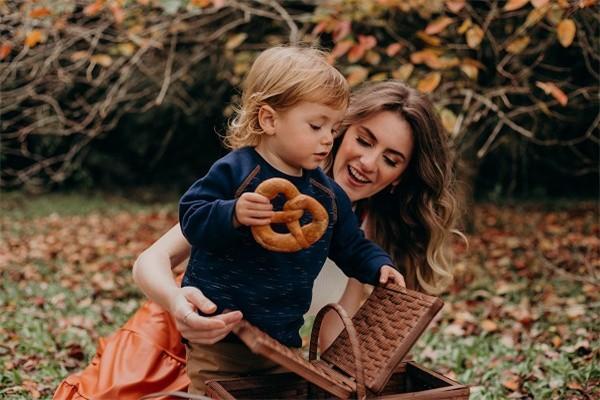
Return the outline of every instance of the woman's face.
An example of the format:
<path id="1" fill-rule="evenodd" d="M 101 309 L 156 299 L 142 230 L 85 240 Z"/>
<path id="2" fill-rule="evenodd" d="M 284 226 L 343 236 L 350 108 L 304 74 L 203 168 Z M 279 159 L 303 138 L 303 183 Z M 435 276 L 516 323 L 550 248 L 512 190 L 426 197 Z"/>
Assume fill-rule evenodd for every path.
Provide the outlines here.
<path id="1" fill-rule="evenodd" d="M 397 113 L 389 111 L 383 111 L 363 121 L 348 127 L 336 154 L 333 166 L 333 176 L 335 180 L 346 192 L 352 202 L 367 198 L 389 186 L 398 184 L 402 173 L 406 170 L 412 155 L 414 143 L 412 131 L 410 125 Z"/>

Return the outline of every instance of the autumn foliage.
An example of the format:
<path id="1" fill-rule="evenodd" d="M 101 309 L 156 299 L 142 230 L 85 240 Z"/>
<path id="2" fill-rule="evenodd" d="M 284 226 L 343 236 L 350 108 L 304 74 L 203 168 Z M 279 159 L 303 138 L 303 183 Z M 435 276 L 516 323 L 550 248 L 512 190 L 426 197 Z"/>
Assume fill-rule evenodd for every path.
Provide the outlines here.
<path id="1" fill-rule="evenodd" d="M 466 168 L 460 172 L 467 181 L 477 174 L 481 161 L 492 158 L 500 171 L 527 170 L 526 160 L 543 157 L 549 166 L 572 175 L 597 174 L 599 105 L 600 30 L 597 21 L 600 14 L 596 0 L 511 0 L 507 1 L 423 0 L 361 0 L 272 2 L 241 0 L 63 0 L 19 0 L 0 3 L 5 30 L 0 43 L 0 65 L 2 144 L 1 187 L 46 187 L 106 175 L 139 177 L 171 154 L 177 154 L 177 164 L 197 167 L 198 153 L 207 165 L 217 155 L 207 153 L 205 144 L 197 135 L 214 136 L 214 126 L 230 114 L 236 88 L 257 52 L 272 44 L 306 41 L 330 49 L 330 61 L 343 72 L 351 84 L 395 78 L 404 80 L 433 97 L 454 146 Z M 115 151 L 107 152 L 100 143 L 108 137 Z M 99 173 L 85 174 L 95 166 L 112 166 Z"/>

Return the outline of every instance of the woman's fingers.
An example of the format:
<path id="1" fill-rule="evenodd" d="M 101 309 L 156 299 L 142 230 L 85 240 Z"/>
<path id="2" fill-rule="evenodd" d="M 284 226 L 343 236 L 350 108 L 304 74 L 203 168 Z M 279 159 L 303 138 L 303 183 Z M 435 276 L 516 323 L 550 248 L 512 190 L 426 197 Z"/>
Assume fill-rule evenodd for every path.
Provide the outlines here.
<path id="1" fill-rule="evenodd" d="M 217 308 L 215 304 L 208 299 L 200 290 L 194 287 L 184 287 L 182 289 L 187 300 L 191 305 L 202 312 L 206 314 L 211 314 L 215 312 Z"/>

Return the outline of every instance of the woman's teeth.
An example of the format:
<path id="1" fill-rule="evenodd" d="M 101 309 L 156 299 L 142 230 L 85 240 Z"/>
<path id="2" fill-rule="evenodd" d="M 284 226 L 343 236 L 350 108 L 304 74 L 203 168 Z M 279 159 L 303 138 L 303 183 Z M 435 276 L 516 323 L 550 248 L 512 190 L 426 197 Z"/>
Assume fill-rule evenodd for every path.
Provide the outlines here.
<path id="1" fill-rule="evenodd" d="M 351 177 L 360 183 L 364 183 L 365 184 L 370 183 L 370 180 L 362 174 L 357 170 L 351 166 L 348 166 L 348 170 Z"/>

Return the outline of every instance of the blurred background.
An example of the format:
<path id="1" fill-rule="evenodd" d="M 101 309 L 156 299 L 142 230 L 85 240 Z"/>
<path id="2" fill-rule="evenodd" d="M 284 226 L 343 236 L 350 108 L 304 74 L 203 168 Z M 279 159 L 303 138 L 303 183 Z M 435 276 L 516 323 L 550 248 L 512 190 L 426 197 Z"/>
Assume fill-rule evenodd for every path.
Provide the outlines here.
<path id="1" fill-rule="evenodd" d="M 306 42 L 329 50 L 331 63 L 341 70 L 353 87 L 370 80 L 401 79 L 432 96 L 455 152 L 464 215 L 463 229 L 469 233 L 469 248 L 458 242 L 454 248 L 457 279 L 444 295 L 446 309 L 418 345 L 413 357 L 427 366 L 473 386 L 473 398 L 599 398 L 600 356 L 598 333 L 600 244 L 598 233 L 600 86 L 600 9 L 596 0 L 327 0 L 321 1 L 215 0 L 0 0 L 0 266 L 0 398 L 50 398 L 59 380 L 85 366 L 94 353 L 98 338 L 115 330 L 138 306 L 143 297 L 131 281 L 130 268 L 137 255 L 176 222 L 177 196 L 226 152 L 219 142 L 240 92 L 239 85 L 257 53 L 274 44 Z"/>

